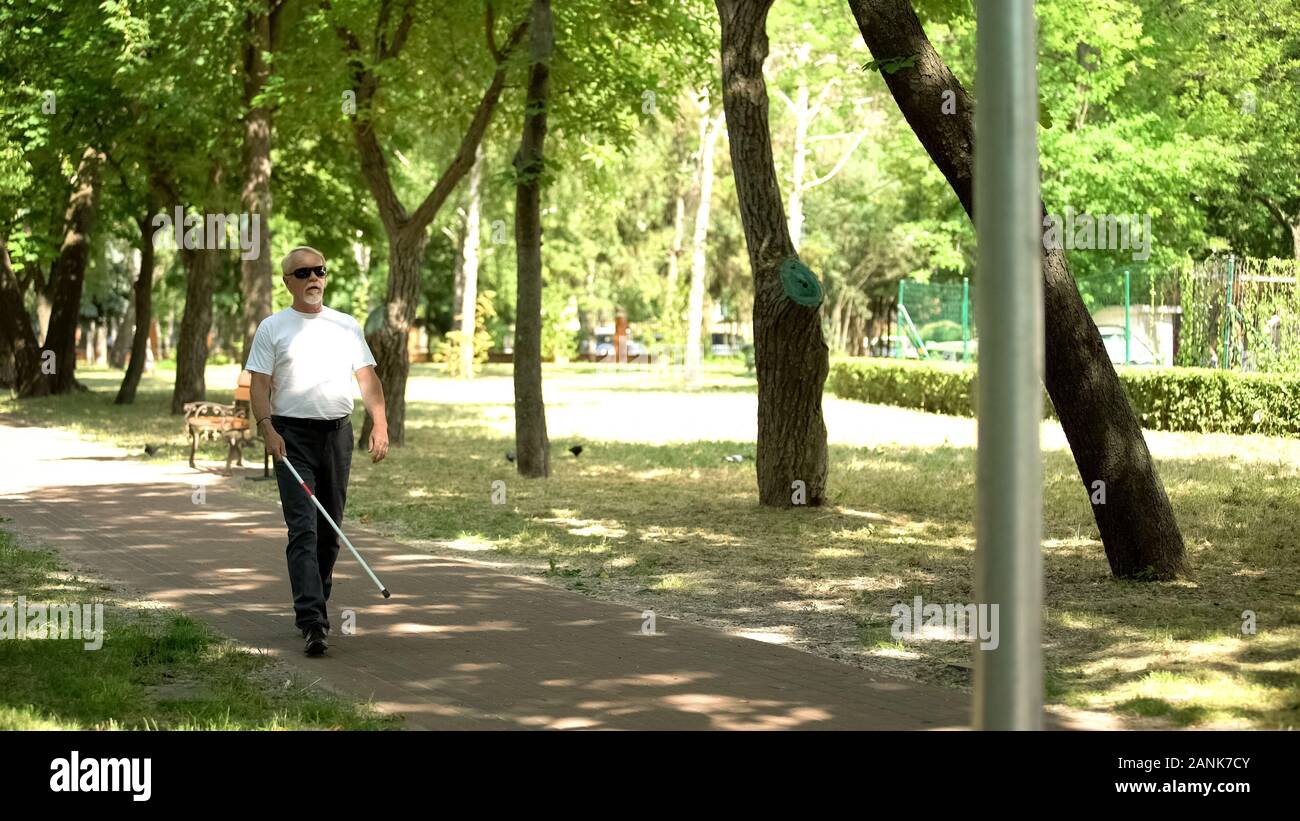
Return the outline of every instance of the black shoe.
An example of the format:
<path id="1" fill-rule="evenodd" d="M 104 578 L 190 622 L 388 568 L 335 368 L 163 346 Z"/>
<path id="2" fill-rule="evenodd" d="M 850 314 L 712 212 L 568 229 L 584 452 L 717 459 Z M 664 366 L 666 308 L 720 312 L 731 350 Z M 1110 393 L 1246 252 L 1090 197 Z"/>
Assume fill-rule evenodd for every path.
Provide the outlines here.
<path id="1" fill-rule="evenodd" d="M 311 656 L 320 656 L 327 650 L 326 632 L 323 628 L 315 627 L 307 631 L 305 650 L 306 655 Z"/>

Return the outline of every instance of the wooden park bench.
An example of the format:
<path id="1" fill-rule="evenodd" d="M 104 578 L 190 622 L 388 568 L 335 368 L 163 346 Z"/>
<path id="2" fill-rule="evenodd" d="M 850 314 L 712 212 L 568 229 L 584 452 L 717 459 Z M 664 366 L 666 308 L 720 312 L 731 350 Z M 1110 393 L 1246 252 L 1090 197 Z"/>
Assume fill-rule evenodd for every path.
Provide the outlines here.
<path id="1" fill-rule="evenodd" d="M 228 476 L 231 472 L 232 461 L 237 461 L 238 466 L 243 466 L 242 449 L 255 439 L 261 439 L 260 434 L 252 424 L 251 397 L 251 372 L 244 370 L 240 374 L 234 396 L 234 403 L 229 405 L 204 401 L 186 403 L 183 407 L 188 433 L 191 439 L 191 451 L 189 457 L 189 466 L 196 469 L 195 454 L 200 440 L 211 441 L 224 440 L 228 445 L 225 471 Z M 264 449 L 264 478 L 269 477 L 269 454 Z"/>

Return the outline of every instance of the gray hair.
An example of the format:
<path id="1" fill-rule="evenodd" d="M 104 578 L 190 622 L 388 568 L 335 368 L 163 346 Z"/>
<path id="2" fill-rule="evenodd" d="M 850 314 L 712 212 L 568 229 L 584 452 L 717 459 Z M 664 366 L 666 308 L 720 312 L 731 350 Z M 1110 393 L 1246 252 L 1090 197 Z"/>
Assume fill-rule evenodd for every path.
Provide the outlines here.
<path id="1" fill-rule="evenodd" d="M 293 258 L 298 254 L 302 252 L 308 252 L 321 258 L 324 263 L 325 259 L 324 255 L 316 249 L 309 246 L 297 246 L 290 250 L 283 258 L 281 262 L 282 274 L 289 275 L 293 269 L 291 265 Z"/>

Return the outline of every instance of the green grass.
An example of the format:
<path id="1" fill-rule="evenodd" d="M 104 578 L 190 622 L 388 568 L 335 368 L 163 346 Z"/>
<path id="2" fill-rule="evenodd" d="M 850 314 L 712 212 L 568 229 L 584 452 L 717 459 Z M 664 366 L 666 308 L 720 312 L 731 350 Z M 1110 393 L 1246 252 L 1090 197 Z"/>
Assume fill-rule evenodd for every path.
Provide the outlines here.
<path id="1" fill-rule="evenodd" d="M 973 602 L 974 451 L 963 420 L 826 399 L 832 438 L 827 506 L 782 512 L 757 506 L 752 439 L 736 433 L 752 427 L 753 378 L 724 363 L 690 386 L 660 372 L 595 365 L 547 366 L 545 387 L 554 473 L 545 481 L 520 479 L 502 455 L 514 445 L 508 367 L 495 366 L 470 385 L 444 378 L 434 366 L 415 365 L 408 394 L 407 444 L 377 466 L 359 455 L 354 461 L 347 518 L 429 551 L 502 563 L 576 591 L 779 641 L 886 673 L 966 687 L 973 649 L 965 641 L 890 637 L 890 607 L 920 594 L 927 602 Z M 1110 576 L 1086 494 L 1057 427 L 1044 427 L 1044 646 L 1047 699 L 1063 707 L 1103 711 L 1140 726 L 1293 728 L 1300 720 L 1300 463 L 1294 443 L 1260 437 L 1155 433 L 1147 435 L 1187 543 L 1191 572 L 1184 580 L 1160 583 L 1117 582 Z M 183 459 L 185 450 L 177 419 L 166 415 L 170 386 L 164 379 L 146 380 L 135 410 L 112 406 L 115 372 L 85 373 L 93 393 L 0 405 L 34 422 L 71 427 L 136 450 L 146 439 L 166 445 L 158 458 Z M 239 482 L 240 490 L 273 501 L 277 490 L 268 483 Z M 236 370 L 209 368 L 208 385 L 234 385 Z M 1258 635 L 1242 635 L 1242 611 L 1257 613 Z M 506 482 L 506 504 L 491 504 L 492 481 Z M 586 446 L 580 459 L 565 452 L 574 441 Z M 209 446 L 206 459 L 224 460 L 219 446 Z"/>
<path id="2" fill-rule="evenodd" d="M 279 673 L 272 659 L 237 647 L 189 617 L 114 594 L 110 588 L 66 571 L 53 552 L 20 548 L 10 532 L 0 528 L 0 604 L 13 604 L 21 594 L 29 603 L 104 604 L 103 646 L 89 651 L 83 641 L 68 639 L 0 640 L 0 729 L 127 729 L 188 730 L 381 729 L 393 726 L 394 719 L 377 715 L 368 708 L 315 689 L 290 675 Z"/>

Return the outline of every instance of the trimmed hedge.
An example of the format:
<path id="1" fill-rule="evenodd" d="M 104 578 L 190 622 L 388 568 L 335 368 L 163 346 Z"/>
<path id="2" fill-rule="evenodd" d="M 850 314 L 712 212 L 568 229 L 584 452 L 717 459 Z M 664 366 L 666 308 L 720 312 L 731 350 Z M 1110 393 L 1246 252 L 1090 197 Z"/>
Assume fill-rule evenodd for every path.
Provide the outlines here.
<path id="1" fill-rule="evenodd" d="M 891 405 L 956 416 L 975 416 L 974 396 L 975 366 L 942 362 L 924 363 L 914 360 L 902 360 L 886 358 L 868 358 L 832 363 L 827 382 L 828 387 L 839 397 L 875 404 Z"/>
<path id="2" fill-rule="evenodd" d="M 1300 376 L 1284 374 L 1259 374 L 1196 368 L 1119 367 L 1118 376 L 1144 428 L 1153 430 L 1268 434 L 1300 438 Z M 832 362 L 827 386 L 841 398 L 960 416 L 975 416 L 977 368 L 972 365 L 877 358 Z M 1044 409 L 1046 417 L 1056 415 L 1045 394 Z"/>
<path id="3" fill-rule="evenodd" d="M 938 342 L 961 341 L 963 337 L 962 325 L 950 320 L 937 320 L 923 325 L 918 329 L 918 334 L 924 342 Z"/>

